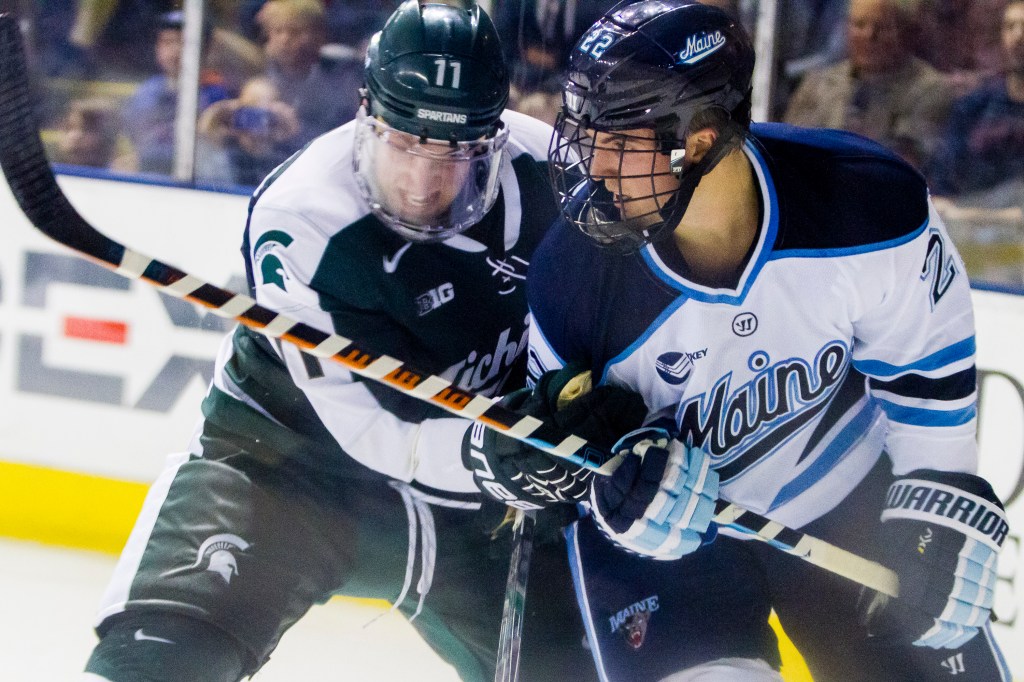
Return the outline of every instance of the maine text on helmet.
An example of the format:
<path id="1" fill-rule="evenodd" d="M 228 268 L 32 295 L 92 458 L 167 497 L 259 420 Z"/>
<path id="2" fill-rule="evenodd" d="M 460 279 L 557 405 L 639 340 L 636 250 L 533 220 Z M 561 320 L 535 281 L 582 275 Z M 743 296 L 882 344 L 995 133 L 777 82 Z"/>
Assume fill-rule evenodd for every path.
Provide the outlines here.
<path id="1" fill-rule="evenodd" d="M 704 33 L 692 35 L 688 37 L 685 48 L 679 53 L 678 60 L 680 63 L 691 64 L 698 62 L 716 51 L 726 44 L 726 39 L 719 30 L 712 33 Z"/>

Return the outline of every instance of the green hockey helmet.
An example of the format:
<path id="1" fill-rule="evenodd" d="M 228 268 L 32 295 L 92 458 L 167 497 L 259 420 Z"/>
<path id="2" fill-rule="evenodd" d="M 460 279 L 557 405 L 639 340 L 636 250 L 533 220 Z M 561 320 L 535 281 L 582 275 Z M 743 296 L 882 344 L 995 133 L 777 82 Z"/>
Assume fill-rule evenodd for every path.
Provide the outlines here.
<path id="1" fill-rule="evenodd" d="M 467 141 L 494 137 L 509 95 L 509 79 L 498 34 L 489 16 L 476 5 L 471 9 L 407 0 L 389 19 L 382 30 L 371 41 L 366 56 L 365 82 L 370 114 L 396 129 L 430 139 Z"/>
<path id="2" fill-rule="evenodd" d="M 497 199 L 503 146 L 508 136 L 500 117 L 508 100 L 509 80 L 497 32 L 490 18 L 477 5 L 469 9 L 409 0 L 401 5 L 372 39 L 366 55 L 364 101 L 356 120 L 354 166 L 357 182 L 373 213 L 388 227 L 410 241 L 441 241 L 468 228 L 483 218 Z"/>

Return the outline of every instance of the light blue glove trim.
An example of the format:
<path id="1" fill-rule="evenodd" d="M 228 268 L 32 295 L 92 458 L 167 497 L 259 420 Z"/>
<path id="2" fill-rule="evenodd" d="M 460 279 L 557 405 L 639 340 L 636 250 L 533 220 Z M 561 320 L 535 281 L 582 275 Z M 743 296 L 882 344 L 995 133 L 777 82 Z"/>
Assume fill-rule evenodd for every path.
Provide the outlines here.
<path id="1" fill-rule="evenodd" d="M 643 427 L 627 433 L 620 438 L 611 448 L 612 453 L 619 454 L 624 451 L 632 452 L 634 447 L 638 444 L 645 441 L 650 441 L 654 442 L 663 441 L 667 442 L 671 440 L 671 436 L 667 430 L 655 427 Z"/>
<path id="2" fill-rule="evenodd" d="M 921 638 L 912 644 L 919 646 L 937 649 L 944 648 L 957 648 L 971 639 L 977 634 L 978 628 L 937 621 L 936 627 L 932 629 Z"/>
<path id="3" fill-rule="evenodd" d="M 982 542 L 967 537 L 954 573 L 957 578 L 941 619 L 935 621 L 936 625 L 914 642 L 916 646 L 935 648 L 957 648 L 975 636 L 980 628 L 988 622 L 993 604 L 996 575 L 996 553 Z"/>
<path id="4" fill-rule="evenodd" d="M 714 516 L 719 489 L 719 478 L 717 472 L 710 468 L 707 455 L 701 448 L 688 448 L 678 441 L 670 439 L 667 431 L 659 428 L 645 428 L 631 432 L 619 440 L 612 450 L 617 454 L 624 451 L 643 456 L 649 447 L 663 447 L 669 451 L 660 489 L 642 517 L 635 520 L 627 532 L 620 534 L 614 533 L 604 522 L 599 509 L 595 509 L 595 517 L 603 531 L 624 548 L 653 558 L 666 560 L 677 559 L 698 549 L 703 542 L 701 534 L 709 528 Z"/>
<path id="5" fill-rule="evenodd" d="M 647 523 L 640 535 L 630 538 L 629 542 L 644 550 L 653 552 L 663 545 L 669 537 L 670 528 L 666 526 Z"/>
<path id="6" fill-rule="evenodd" d="M 673 529 L 669 526 L 652 524 L 647 522 L 641 534 L 633 538 L 615 537 L 616 541 L 629 549 L 660 559 L 677 559 L 696 550 L 703 543 L 699 533 L 693 531 Z M 644 523 L 639 521 L 633 525 L 634 529 L 637 523 Z"/>

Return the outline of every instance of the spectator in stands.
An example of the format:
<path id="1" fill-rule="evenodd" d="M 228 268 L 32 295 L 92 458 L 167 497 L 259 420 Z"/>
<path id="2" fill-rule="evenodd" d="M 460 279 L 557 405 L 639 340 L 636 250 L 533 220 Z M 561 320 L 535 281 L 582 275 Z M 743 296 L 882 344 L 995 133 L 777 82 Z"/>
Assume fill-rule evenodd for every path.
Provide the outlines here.
<path id="1" fill-rule="evenodd" d="M 145 47 L 149 28 L 160 14 L 175 9 L 176 1 L 169 0 L 75 0 L 74 20 L 67 35 L 64 71 L 61 75 L 67 75 L 90 78 L 101 77 L 107 79 L 130 79 L 146 72 L 149 62 Z"/>
<path id="2" fill-rule="evenodd" d="M 900 0 L 851 0 L 847 25 L 848 58 L 835 65 L 807 72 L 789 103 L 784 116 L 784 121 L 802 126 L 836 128 L 859 133 L 887 145 L 920 169 L 931 158 L 954 97 L 949 83 L 936 69 L 908 52 L 909 33 L 913 17 L 907 3 Z"/>
<path id="3" fill-rule="evenodd" d="M 355 47 L 365 40 L 367 35 L 371 35 L 382 28 L 387 18 L 399 5 L 402 0 L 325 0 L 323 3 L 326 11 L 327 39 L 328 43 Z M 254 39 L 261 39 L 263 32 L 259 24 L 259 12 L 269 0 L 235 0 L 237 4 L 236 12 L 238 19 L 237 25 L 243 34 Z"/>
<path id="4" fill-rule="evenodd" d="M 846 56 L 846 25 L 848 0 L 781 0 L 778 4 L 777 24 L 780 28 L 775 44 L 778 67 L 772 105 L 773 117 L 781 115 L 787 102 L 806 72 L 835 64 Z M 751 35 L 755 33 L 752 21 L 748 21 L 746 27 Z"/>
<path id="5" fill-rule="evenodd" d="M 499 33 L 504 39 L 503 46 L 511 73 L 509 108 L 522 112 L 552 124 L 561 105 L 562 70 L 569 51 L 584 31 L 600 18 L 606 10 L 615 4 L 616 0 L 496 0 L 493 14 Z"/>
<path id="6" fill-rule="evenodd" d="M 278 165 L 290 156 L 299 146 L 301 127 L 294 108 L 282 100 L 275 84 L 265 76 L 251 80 L 244 85 L 238 98 L 218 101 L 209 106 L 200 117 L 198 123 L 199 138 L 196 151 L 196 179 L 201 182 L 247 186 L 255 186 Z"/>
<path id="7" fill-rule="evenodd" d="M 280 99 L 292 106 L 300 120 L 302 142 L 307 141 L 354 118 L 359 104 L 358 89 L 362 85 L 363 56 L 370 33 L 362 37 L 360 44 L 346 49 L 324 50 L 327 35 L 326 10 L 321 0 L 269 0 L 259 11 L 257 18 L 266 38 L 265 51 L 268 60 L 267 75 L 277 89 Z"/>
<path id="8" fill-rule="evenodd" d="M 293 94 L 290 90 L 297 89 L 317 64 L 321 47 L 326 43 L 326 10 L 321 0 L 270 0 L 261 8 L 257 17 L 265 38 L 264 50 L 268 60 L 267 72 L 269 76 L 281 89 L 281 94 L 286 98 Z"/>
<path id="9" fill-rule="evenodd" d="M 944 139 L 929 174 L 933 192 L 938 195 L 955 195 L 989 189 L 1008 182 L 1020 185 L 1024 180 L 1024 0 L 1010 0 L 1002 11 L 1001 44 L 1004 70 L 956 103 L 951 114 Z"/>
<path id="10" fill-rule="evenodd" d="M 180 11 L 162 14 L 158 21 L 155 38 L 154 54 L 160 73 L 143 82 L 121 110 L 125 131 L 134 148 L 137 170 L 141 172 L 171 175 L 173 167 L 175 122 L 178 100 L 178 82 L 182 52 L 183 15 Z M 215 75 L 206 70 L 201 76 L 198 107 L 200 112 L 213 103 L 228 98 L 230 94 Z M 211 33 L 207 29 L 204 33 L 204 43 L 208 42 Z"/>
<path id="11" fill-rule="evenodd" d="M 367 36 L 371 35 L 382 28 L 386 20 L 400 4 L 400 0 L 331 0 L 326 3 L 329 42 L 355 47 L 366 41 Z"/>
<path id="12" fill-rule="evenodd" d="M 116 107 L 112 102 L 101 99 L 83 99 L 71 101 L 59 126 L 47 145 L 47 153 L 51 162 L 56 163 L 107 169 L 114 165 L 119 152 L 119 117 Z"/>
<path id="13" fill-rule="evenodd" d="M 999 48 L 999 24 L 1005 0 L 920 0 L 915 13 L 915 30 L 912 37 L 914 54 L 949 76 L 958 94 L 962 95 L 978 86 L 984 78 L 995 74 L 1001 68 L 1001 56 Z"/>

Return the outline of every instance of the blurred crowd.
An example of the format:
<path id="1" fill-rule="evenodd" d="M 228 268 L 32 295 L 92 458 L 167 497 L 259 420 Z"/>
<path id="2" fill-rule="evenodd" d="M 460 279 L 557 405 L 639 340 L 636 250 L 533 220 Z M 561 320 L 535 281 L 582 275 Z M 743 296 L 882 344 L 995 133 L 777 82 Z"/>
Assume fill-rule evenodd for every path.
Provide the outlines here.
<path id="1" fill-rule="evenodd" d="M 202 30 L 193 175 L 189 179 L 205 186 L 253 186 L 281 162 L 313 138 L 355 117 L 366 43 L 399 4 L 397 0 L 212 0 L 206 2 Z M 30 64 L 39 78 L 39 111 L 51 161 L 131 173 L 172 177 L 175 168 L 176 132 L 184 40 L 184 13 L 179 2 L 163 0 L 51 0 L 40 2 L 0 2 L 0 10 L 17 12 L 30 45 Z"/>
<path id="2" fill-rule="evenodd" d="M 778 0 L 768 119 L 799 125 L 844 129 L 872 138 L 894 149 L 928 178 L 939 207 L 950 221 L 1024 224 L 1024 0 Z M 252 186 L 307 141 L 351 119 L 356 114 L 365 44 L 400 2 L 396 0 L 206 0 L 192 180 L 201 184 Z M 53 161 L 169 177 L 174 170 L 178 82 L 182 62 L 183 16 L 179 0 L 0 0 L 0 9 L 18 12 L 32 48 L 31 61 L 42 82 L 40 108 Z M 511 107 L 552 123 L 560 103 L 559 84 L 567 54 L 582 32 L 614 4 L 615 0 L 494 0 L 482 3 L 497 23 L 513 76 Z M 753 34 L 757 31 L 759 0 L 705 0 L 732 13 Z"/>

